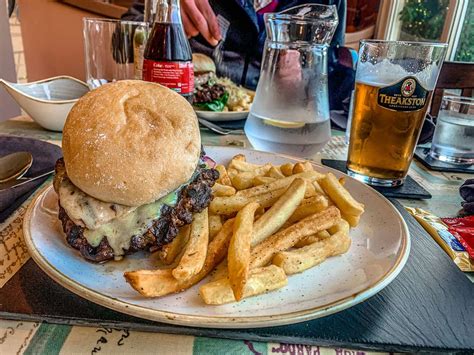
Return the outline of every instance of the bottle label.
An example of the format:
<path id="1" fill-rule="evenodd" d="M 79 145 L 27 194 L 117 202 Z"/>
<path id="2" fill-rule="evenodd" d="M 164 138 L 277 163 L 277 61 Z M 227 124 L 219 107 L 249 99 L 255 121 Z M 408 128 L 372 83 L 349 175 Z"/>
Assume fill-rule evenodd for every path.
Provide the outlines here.
<path id="1" fill-rule="evenodd" d="M 191 61 L 187 62 L 159 61 L 144 59 L 143 62 L 143 80 L 158 83 L 171 89 L 182 95 L 188 94 L 192 94 L 194 90 L 194 77 L 193 64 Z"/>
<path id="2" fill-rule="evenodd" d="M 415 77 L 407 77 L 392 85 L 378 89 L 378 105 L 379 105 L 385 108 L 397 111 L 416 111 L 424 108 L 429 91 L 422 86 Z"/>

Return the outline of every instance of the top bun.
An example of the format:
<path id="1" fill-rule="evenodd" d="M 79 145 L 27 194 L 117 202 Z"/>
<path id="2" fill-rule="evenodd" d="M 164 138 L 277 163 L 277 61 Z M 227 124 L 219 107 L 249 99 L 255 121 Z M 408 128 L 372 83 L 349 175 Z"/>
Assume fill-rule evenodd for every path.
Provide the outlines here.
<path id="1" fill-rule="evenodd" d="M 203 54 L 199 53 L 193 53 L 192 56 L 194 71 L 196 74 L 212 72 L 215 73 L 216 71 L 216 67 L 214 61 L 209 57 Z"/>
<path id="2" fill-rule="evenodd" d="M 192 107 L 185 99 L 175 92 L 158 84 L 136 80 L 125 80 L 104 85 L 88 93 L 77 102 L 69 113 L 64 127 L 62 145 L 66 170 L 69 178 L 76 186 L 88 194 L 102 201 L 132 206 L 137 206 L 155 201 L 187 182 L 192 176 L 198 164 L 201 148 L 200 134 L 197 119 Z"/>

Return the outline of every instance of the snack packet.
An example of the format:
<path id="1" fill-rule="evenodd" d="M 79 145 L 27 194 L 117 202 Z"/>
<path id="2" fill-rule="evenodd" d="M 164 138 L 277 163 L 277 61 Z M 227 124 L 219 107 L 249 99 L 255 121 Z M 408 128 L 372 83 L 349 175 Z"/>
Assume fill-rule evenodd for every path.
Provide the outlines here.
<path id="1" fill-rule="evenodd" d="M 416 218 L 416 219 L 451 258 L 460 269 L 465 272 L 474 272 L 474 259 L 470 258 L 469 254 L 464 247 L 449 230 L 448 226 L 444 223 L 442 219 L 422 209 L 418 208 L 405 207 L 410 214 Z"/>
<path id="2" fill-rule="evenodd" d="M 470 257 L 474 260 L 474 216 L 467 216 L 469 217 L 457 218 L 442 218 L 442 221 L 447 225 L 450 232 L 454 235 L 467 251 Z"/>

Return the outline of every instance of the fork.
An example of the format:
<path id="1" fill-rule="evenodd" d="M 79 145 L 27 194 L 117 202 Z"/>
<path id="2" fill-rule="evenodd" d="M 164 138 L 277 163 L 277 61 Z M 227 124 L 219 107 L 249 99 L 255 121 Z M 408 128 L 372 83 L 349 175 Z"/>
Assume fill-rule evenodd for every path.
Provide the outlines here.
<path id="1" fill-rule="evenodd" d="M 203 126 L 214 132 L 222 135 L 239 134 L 244 134 L 244 131 L 241 129 L 228 129 L 222 128 L 219 126 L 211 122 L 201 118 L 198 118 L 199 123 Z"/>

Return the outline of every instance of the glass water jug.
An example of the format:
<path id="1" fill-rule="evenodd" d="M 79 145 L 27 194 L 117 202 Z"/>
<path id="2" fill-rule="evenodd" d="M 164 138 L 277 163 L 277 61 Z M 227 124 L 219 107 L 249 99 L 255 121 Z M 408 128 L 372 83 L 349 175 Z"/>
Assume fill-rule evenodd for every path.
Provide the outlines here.
<path id="1" fill-rule="evenodd" d="M 255 149 L 289 154 L 302 157 L 309 157 L 321 150 L 330 138 L 330 124 L 327 79 L 327 56 L 328 46 L 336 29 L 338 22 L 337 10 L 335 6 L 308 4 L 294 7 L 279 13 L 264 14 L 267 34 L 260 75 L 255 97 L 245 127 L 245 133 Z"/>

